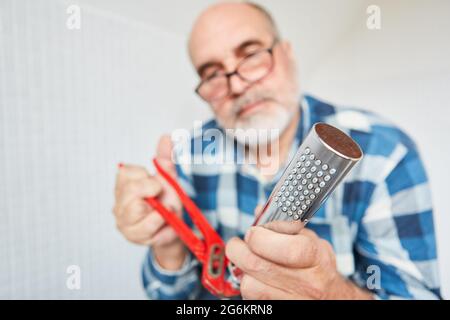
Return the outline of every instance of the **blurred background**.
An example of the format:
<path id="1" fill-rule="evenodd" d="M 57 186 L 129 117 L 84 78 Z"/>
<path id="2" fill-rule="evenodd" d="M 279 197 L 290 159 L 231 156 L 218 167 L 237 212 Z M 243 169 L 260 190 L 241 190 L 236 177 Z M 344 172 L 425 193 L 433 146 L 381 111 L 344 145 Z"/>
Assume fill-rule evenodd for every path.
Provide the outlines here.
<path id="1" fill-rule="evenodd" d="M 214 1 L 200 0 L 77 0 L 0 0 L 0 299 L 146 298 L 140 282 L 140 267 L 145 249 L 126 242 L 117 231 L 112 214 L 114 181 L 118 161 L 149 166 L 158 137 L 176 128 L 190 128 L 194 121 L 211 117 L 210 109 L 192 93 L 197 79 L 188 59 L 186 48 L 187 36 L 192 23 L 199 12 Z M 410 134 L 419 145 L 432 182 L 443 294 L 450 297 L 450 217 L 447 203 L 450 160 L 450 0 L 338 0 L 266 0 L 257 1 L 272 12 L 284 37 L 292 41 L 298 59 L 303 90 L 335 103 L 361 107 L 379 113 L 393 121 Z M 371 30 L 367 26 L 369 4 L 380 7 L 380 29 Z M 72 265 L 79 266 L 82 287 L 71 291 L 66 284 Z M 74 7 L 80 9 L 80 29 L 67 28 Z"/>

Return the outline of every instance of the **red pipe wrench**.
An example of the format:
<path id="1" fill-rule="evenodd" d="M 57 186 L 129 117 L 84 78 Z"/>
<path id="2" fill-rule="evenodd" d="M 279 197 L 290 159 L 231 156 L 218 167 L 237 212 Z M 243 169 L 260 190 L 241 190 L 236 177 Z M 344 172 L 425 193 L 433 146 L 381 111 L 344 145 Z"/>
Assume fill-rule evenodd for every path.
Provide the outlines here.
<path id="1" fill-rule="evenodd" d="M 199 239 L 183 220 L 160 203 L 156 197 L 147 197 L 145 200 L 156 210 L 157 210 L 169 225 L 174 228 L 180 238 L 203 266 L 201 282 L 206 289 L 213 294 L 220 297 L 232 297 L 240 294 L 240 291 L 229 282 L 225 280 L 225 272 L 229 264 L 229 262 L 225 255 L 225 245 L 219 234 L 213 229 L 201 211 L 180 186 L 160 165 L 155 158 L 153 162 L 158 173 L 173 187 L 190 217 L 203 236 L 203 240 Z"/>

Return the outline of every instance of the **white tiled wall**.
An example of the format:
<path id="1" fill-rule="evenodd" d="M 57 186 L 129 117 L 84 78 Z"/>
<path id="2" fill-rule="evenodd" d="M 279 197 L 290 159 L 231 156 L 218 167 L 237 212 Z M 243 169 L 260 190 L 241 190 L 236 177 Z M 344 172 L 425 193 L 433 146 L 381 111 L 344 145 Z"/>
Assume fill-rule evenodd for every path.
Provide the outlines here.
<path id="1" fill-rule="evenodd" d="M 185 51 L 185 39 L 165 31 L 108 14 L 88 6 L 83 7 L 80 31 L 66 29 L 68 2 L 49 0 L 0 0 L 1 41 L 0 46 L 0 298 L 144 298 L 140 283 L 140 264 L 143 258 L 143 249 L 128 243 L 117 233 L 111 211 L 113 204 L 113 189 L 116 166 L 119 161 L 138 163 L 149 167 L 158 134 L 173 128 L 189 125 L 191 119 L 204 118 L 207 110 L 195 100 L 191 91 L 194 84 Z M 79 265 L 81 269 L 81 290 L 68 290 L 66 286 L 66 268 L 70 265 Z M 174 87 L 182 87 L 175 96 L 170 89 Z"/>

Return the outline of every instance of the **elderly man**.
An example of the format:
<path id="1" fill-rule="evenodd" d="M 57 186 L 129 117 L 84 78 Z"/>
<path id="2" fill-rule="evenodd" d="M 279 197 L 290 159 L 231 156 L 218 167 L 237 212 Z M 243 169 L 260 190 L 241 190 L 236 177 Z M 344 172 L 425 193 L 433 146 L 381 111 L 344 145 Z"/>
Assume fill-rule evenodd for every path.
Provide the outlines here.
<path id="1" fill-rule="evenodd" d="M 258 157 L 255 163 L 235 163 L 225 165 L 173 163 L 171 138 L 160 138 L 157 153 L 160 163 L 177 178 L 227 243 L 226 253 L 229 259 L 243 271 L 240 294 L 247 299 L 349 299 L 398 298 L 431 299 L 440 297 L 435 240 L 430 194 L 426 174 L 414 143 L 401 131 L 373 114 L 348 108 L 338 108 L 306 95 L 300 96 L 294 55 L 290 43 L 280 38 L 275 23 L 267 11 L 255 4 L 230 2 L 213 5 L 201 14 L 194 24 L 189 41 L 189 54 L 201 81 L 196 91 L 211 107 L 216 118 L 204 125 L 203 129 L 217 129 L 231 137 L 239 147 L 251 154 L 263 146 L 268 147 L 272 170 L 267 170 L 267 164 Z M 285 233 L 273 228 L 251 227 L 256 206 L 264 203 L 293 153 L 315 122 L 327 122 L 345 131 L 361 145 L 366 157 L 315 215 L 306 229 L 294 234 Z M 152 176 L 144 168 L 132 165 L 123 165 L 117 176 L 115 213 L 118 228 L 128 240 L 150 248 L 143 265 L 143 283 L 150 298 L 167 299 L 210 298 L 199 279 L 199 264 L 170 227 L 142 198 L 155 196 L 181 215 L 181 204 L 167 184 L 158 176 Z M 279 132 L 266 139 L 251 139 L 224 129 L 252 129 Z M 192 145 L 203 137 L 193 137 Z"/>

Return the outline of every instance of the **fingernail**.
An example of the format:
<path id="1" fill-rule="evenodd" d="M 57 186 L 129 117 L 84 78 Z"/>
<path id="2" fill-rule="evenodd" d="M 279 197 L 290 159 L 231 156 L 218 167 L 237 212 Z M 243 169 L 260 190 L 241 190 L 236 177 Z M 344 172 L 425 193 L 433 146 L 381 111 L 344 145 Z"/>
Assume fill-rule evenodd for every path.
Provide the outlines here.
<path id="1" fill-rule="evenodd" d="M 123 167 L 125 165 L 123 163 L 119 163 L 118 166 L 119 169 Z"/>

